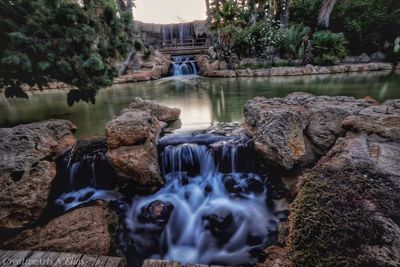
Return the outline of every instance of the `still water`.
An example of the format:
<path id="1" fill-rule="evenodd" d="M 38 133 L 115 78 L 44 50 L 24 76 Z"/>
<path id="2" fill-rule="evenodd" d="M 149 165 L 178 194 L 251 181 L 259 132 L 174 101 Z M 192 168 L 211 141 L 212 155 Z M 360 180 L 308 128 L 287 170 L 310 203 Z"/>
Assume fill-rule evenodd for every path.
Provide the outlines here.
<path id="1" fill-rule="evenodd" d="M 378 72 L 373 72 L 366 74 L 354 74 L 295 77 L 259 78 L 207 78 L 196 76 L 186 76 L 175 78 L 167 78 L 155 81 L 117 85 L 100 90 L 96 98 L 96 104 L 79 103 L 70 108 L 66 103 L 66 90 L 50 90 L 42 92 L 29 92 L 29 99 L 6 99 L 4 95 L 0 95 L 0 127 L 8 127 L 23 123 L 38 121 L 52 118 L 69 120 L 78 126 L 77 136 L 82 137 L 104 133 L 105 124 L 109 121 L 131 102 L 134 97 L 139 97 L 157 102 L 172 107 L 179 107 L 182 111 L 181 119 L 182 127 L 176 131 L 187 132 L 206 128 L 216 123 L 221 122 L 242 121 L 242 110 L 246 101 L 256 96 L 275 97 L 283 97 L 292 92 L 307 92 L 317 95 L 346 95 L 358 98 L 369 96 L 381 102 L 387 99 L 400 98 L 400 73 Z"/>

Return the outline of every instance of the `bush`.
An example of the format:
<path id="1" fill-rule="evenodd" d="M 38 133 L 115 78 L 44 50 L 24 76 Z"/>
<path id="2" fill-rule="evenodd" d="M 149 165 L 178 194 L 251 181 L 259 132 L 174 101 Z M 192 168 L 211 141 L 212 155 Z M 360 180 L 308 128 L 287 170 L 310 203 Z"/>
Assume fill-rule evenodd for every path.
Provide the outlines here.
<path id="1" fill-rule="evenodd" d="M 400 34 L 400 17 L 398 13 L 400 10 L 400 1 L 382 0 L 343 0 L 334 8 L 331 20 L 331 30 L 337 32 L 343 32 L 348 40 L 349 42 L 349 49 L 355 54 L 359 54 L 363 52 L 368 53 L 372 53 L 383 49 L 384 43 L 387 41 L 391 42 L 393 40 Z"/>
<path id="2" fill-rule="evenodd" d="M 285 55 L 289 60 L 303 58 L 305 53 L 307 43 L 311 30 L 309 27 L 306 27 L 301 24 L 294 24 L 285 29 L 283 34 L 282 51 L 283 55 Z"/>
<path id="3" fill-rule="evenodd" d="M 318 13 L 322 3 L 322 0 L 293 0 L 291 1 L 290 2 L 290 21 L 293 23 L 302 24 L 309 27 L 313 29 L 315 29 L 317 25 L 318 15 Z"/>
<path id="4" fill-rule="evenodd" d="M 332 65 L 339 60 L 342 60 L 347 54 L 346 47 L 347 41 L 343 33 L 333 33 L 329 31 L 318 31 L 313 34 L 312 39 L 313 48 L 314 48 L 315 63 L 319 65 Z"/>
<path id="5" fill-rule="evenodd" d="M 242 55 L 262 57 L 266 57 L 268 54 L 268 47 L 274 47 L 277 51 L 280 47 L 281 43 L 283 39 L 283 32 L 282 30 L 273 18 L 269 17 L 264 20 L 265 21 L 260 21 L 252 25 L 245 29 L 241 32 L 235 35 L 235 43 L 234 50 L 238 55 Z"/>

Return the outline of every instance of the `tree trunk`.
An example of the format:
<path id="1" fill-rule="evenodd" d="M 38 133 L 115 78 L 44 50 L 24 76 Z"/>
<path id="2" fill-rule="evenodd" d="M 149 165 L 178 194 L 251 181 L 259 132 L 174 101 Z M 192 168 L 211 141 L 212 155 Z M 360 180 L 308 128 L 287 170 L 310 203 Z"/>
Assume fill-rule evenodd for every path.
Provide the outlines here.
<path id="1" fill-rule="evenodd" d="M 338 0 L 324 0 L 321 6 L 319 13 L 318 20 L 318 24 L 319 26 L 323 26 L 328 29 L 330 21 L 330 17 L 334 7 L 336 3 L 337 5 Z"/>
<path id="2" fill-rule="evenodd" d="M 280 22 L 282 27 L 285 28 L 288 26 L 289 18 L 289 0 L 278 0 L 278 11 Z"/>
<path id="3" fill-rule="evenodd" d="M 212 18 L 211 17 L 212 13 L 211 15 L 210 0 L 205 0 L 206 7 L 207 21 L 207 23 L 208 27 L 211 23 Z"/>
<path id="4" fill-rule="evenodd" d="M 257 19 L 257 15 L 256 10 L 255 0 L 249 0 L 249 4 L 250 16 L 250 22 L 251 24 L 255 24 Z"/>

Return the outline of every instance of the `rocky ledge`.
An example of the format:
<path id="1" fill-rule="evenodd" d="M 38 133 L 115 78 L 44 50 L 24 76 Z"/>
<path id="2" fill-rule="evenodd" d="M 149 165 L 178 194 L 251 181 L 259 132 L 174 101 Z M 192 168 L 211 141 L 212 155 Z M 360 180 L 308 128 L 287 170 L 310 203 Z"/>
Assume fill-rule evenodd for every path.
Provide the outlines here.
<path id="1" fill-rule="evenodd" d="M 151 55 L 149 59 L 143 60 L 144 59 L 139 60 L 139 65 L 141 67 L 137 70 L 129 70 L 128 73 L 119 77 L 114 80 L 114 83 L 121 83 L 138 82 L 145 81 L 156 80 L 169 75 L 170 71 L 171 60 L 166 56 L 161 53 L 156 51 L 153 55 Z"/>
<path id="2" fill-rule="evenodd" d="M 76 141 L 73 134 L 77 127 L 68 121 L 60 120 L 51 120 L 47 121 L 22 125 L 12 128 L 0 128 L 0 236 L 3 231 L 16 230 L 24 227 L 38 219 L 42 214 L 47 204 L 52 182 L 56 175 L 56 167 L 55 158 L 59 155 L 72 147 Z"/>
<path id="3" fill-rule="evenodd" d="M 210 63 L 207 56 L 202 55 L 196 58 L 200 70 L 200 74 L 207 77 L 221 77 L 225 78 L 242 77 L 264 77 L 287 76 L 318 75 L 316 74 L 334 74 L 356 72 L 378 71 L 398 69 L 400 68 L 399 64 L 386 63 L 382 62 L 360 63 L 342 63 L 338 65 L 330 66 L 316 66 L 309 64 L 305 66 L 297 67 L 277 67 L 253 69 L 250 68 L 231 70 L 226 69 L 226 65 L 218 61 Z"/>
<path id="4" fill-rule="evenodd" d="M 289 170 L 303 166 L 295 191 L 294 201 L 291 205 L 288 223 L 281 226 L 284 238 L 275 246 L 270 247 L 265 251 L 268 256 L 264 266 L 340 266 L 344 265 L 357 266 L 397 266 L 400 261 L 400 223 L 399 219 L 400 187 L 400 100 L 389 100 L 380 105 L 369 98 L 358 100 L 347 97 L 317 97 L 309 94 L 297 93 L 281 99 L 254 98 L 247 103 L 245 109 L 245 128 L 254 139 L 256 148 L 265 159 L 273 165 Z"/>

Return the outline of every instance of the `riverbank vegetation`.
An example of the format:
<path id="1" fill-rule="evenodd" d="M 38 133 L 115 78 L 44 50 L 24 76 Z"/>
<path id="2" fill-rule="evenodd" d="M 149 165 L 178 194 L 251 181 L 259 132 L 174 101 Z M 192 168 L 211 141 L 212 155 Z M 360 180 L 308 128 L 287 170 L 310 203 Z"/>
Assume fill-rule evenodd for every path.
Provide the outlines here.
<path id="1" fill-rule="evenodd" d="M 371 54 L 378 52 L 386 55 L 386 59 L 394 62 L 399 60 L 399 55 L 394 52 L 395 40 L 400 34 L 400 2 L 385 0 L 357 0 L 353 1 L 347 0 L 340 1 L 324 0 L 294 0 L 290 1 L 280 0 L 208 0 L 210 29 L 213 33 L 213 43 L 217 59 L 226 61 L 231 67 L 235 58 L 252 57 L 273 61 L 274 56 L 286 59 L 291 63 L 297 59 L 297 64 L 332 65 L 342 60 L 347 55 L 359 55 L 363 53 Z"/>
<path id="2" fill-rule="evenodd" d="M 70 91 L 68 98 L 69 105 L 80 100 L 94 102 L 96 91 L 100 88 L 110 85 L 117 74 L 115 65 L 123 60 L 130 48 L 129 27 L 132 20 L 131 12 L 127 12 L 123 0 L 119 6 L 114 0 L 86 1 L 81 5 L 76 1 L 17 0 L 13 1 L 0 1 L 1 18 L 0 23 L 1 34 L 0 51 L 0 87 L 5 89 L 6 96 L 12 96 L 27 97 L 20 85 L 25 84 L 32 86 L 36 85 L 40 88 L 53 81 L 63 82 L 79 89 Z"/>

